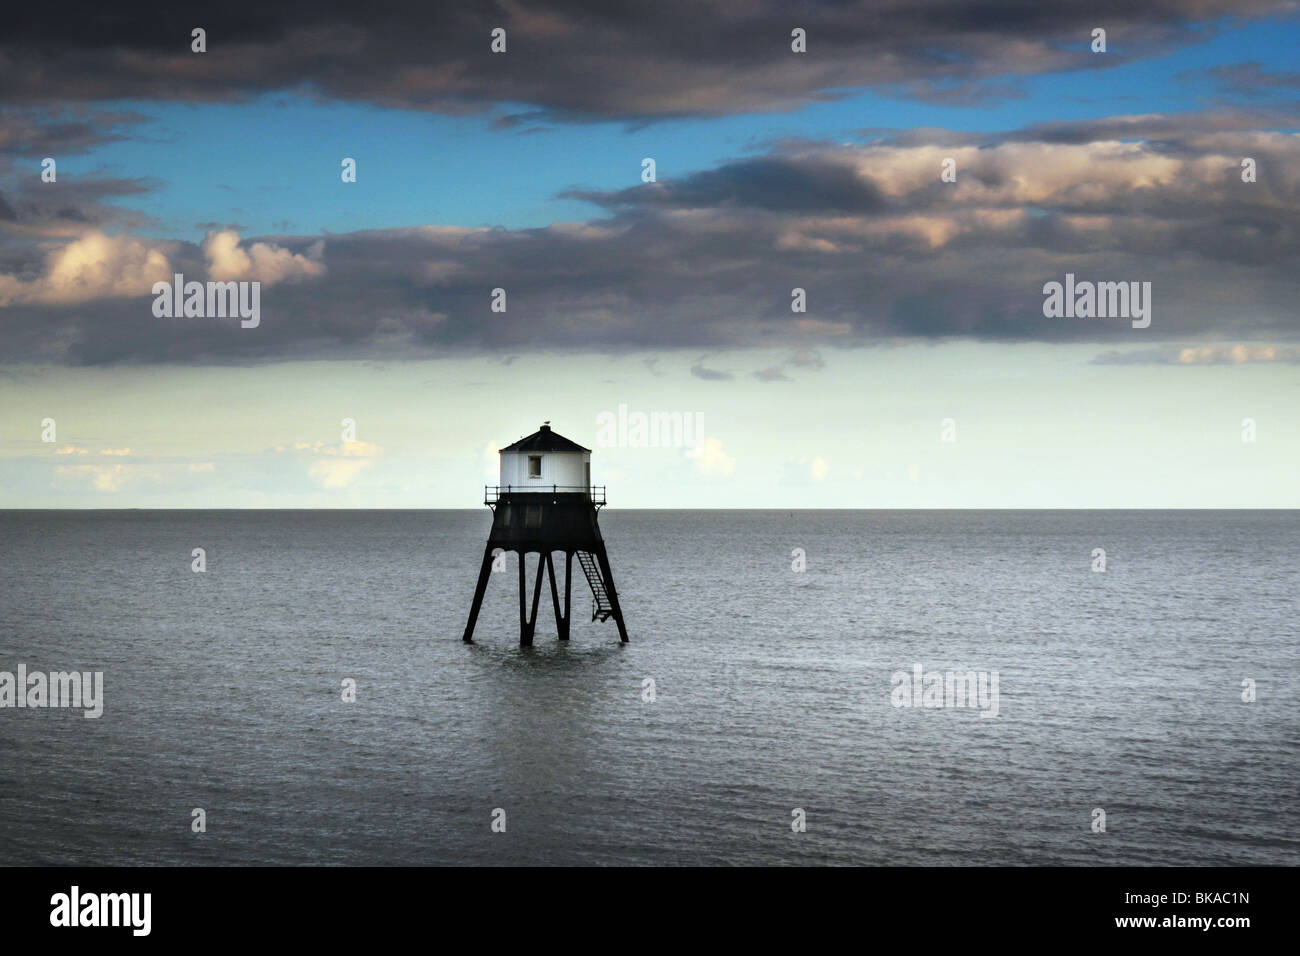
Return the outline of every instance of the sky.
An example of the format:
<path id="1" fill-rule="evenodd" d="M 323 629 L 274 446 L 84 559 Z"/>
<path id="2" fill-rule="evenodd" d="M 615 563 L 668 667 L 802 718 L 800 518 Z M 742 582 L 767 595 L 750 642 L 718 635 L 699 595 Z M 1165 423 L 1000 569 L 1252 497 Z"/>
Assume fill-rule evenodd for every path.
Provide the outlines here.
<path id="1" fill-rule="evenodd" d="M 616 508 L 945 508 L 1300 507 L 1300 327 L 1296 306 L 1300 272 L 1300 7 L 1295 3 L 1164 0 L 1160 3 L 940 3 L 459 4 L 447 11 L 388 4 L 225 4 L 196 16 L 167 5 L 130 18 L 88 3 L 13 12 L 0 39 L 0 508 L 479 507 L 499 449 L 545 421 L 593 451 L 593 475 Z M 257 318 L 158 314 L 156 282 L 257 282 Z M 1150 317 L 1046 314 L 1044 288 L 1067 277 L 1149 291 Z M 626 435 L 605 442 L 597 423 L 618 411 L 690 415 L 703 429 L 692 447 L 641 447 Z"/>

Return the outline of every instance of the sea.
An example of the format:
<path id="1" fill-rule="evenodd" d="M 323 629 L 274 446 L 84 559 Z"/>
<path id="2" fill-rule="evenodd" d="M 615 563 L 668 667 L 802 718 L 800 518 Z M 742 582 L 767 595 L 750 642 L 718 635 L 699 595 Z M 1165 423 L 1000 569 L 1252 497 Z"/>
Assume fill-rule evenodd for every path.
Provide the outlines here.
<path id="1" fill-rule="evenodd" d="M 0 511 L 0 672 L 102 672 L 102 715 L 71 707 L 0 707 L 0 865 L 1071 865 L 1300 865 L 1300 511 L 604 511 L 599 517 L 630 638 L 622 644 L 614 622 L 591 621 L 591 593 L 576 561 L 572 639 L 558 642 L 548 584 L 543 586 L 534 645 L 519 646 L 517 558 L 491 577 L 472 645 L 461 640 L 491 519 L 480 511 Z M 536 555 L 528 557 L 530 601 Z"/>

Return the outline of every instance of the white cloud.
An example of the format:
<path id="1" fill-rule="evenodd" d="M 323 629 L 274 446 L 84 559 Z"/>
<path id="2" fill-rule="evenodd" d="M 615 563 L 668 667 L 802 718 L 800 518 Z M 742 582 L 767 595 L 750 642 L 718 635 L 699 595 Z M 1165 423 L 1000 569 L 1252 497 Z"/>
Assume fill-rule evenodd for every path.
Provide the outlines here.
<path id="1" fill-rule="evenodd" d="M 97 454 L 103 456 L 124 457 L 132 454 L 132 449 L 128 447 L 119 449 L 109 448 L 102 449 L 97 452 L 92 452 L 91 450 L 73 445 L 68 445 L 59 448 L 55 451 L 57 455 L 70 455 L 83 456 L 91 454 Z"/>
<path id="2" fill-rule="evenodd" d="M 98 230 L 89 230 L 46 254 L 43 274 L 30 280 L 11 274 L 0 274 L 0 307 L 23 304 L 64 305 L 100 299 L 150 295 L 155 282 L 173 280 L 173 262 L 179 244 L 171 241 L 154 241 L 123 235 L 110 236 Z M 238 234 L 231 229 L 209 233 L 202 246 L 208 264 L 209 278 L 225 281 L 243 279 L 258 280 L 267 285 L 324 275 L 326 268 L 320 260 L 324 241 L 316 241 L 305 256 L 262 241 L 253 243 L 246 250 L 240 247 Z"/>
<path id="3" fill-rule="evenodd" d="M 276 452 L 295 451 L 302 451 L 338 457 L 367 458 L 378 457 L 383 454 L 383 447 L 376 444 L 360 441 L 343 442 L 336 445 L 330 445 L 320 441 L 314 442 L 297 442 L 289 446 L 277 446 Z"/>
<path id="4" fill-rule="evenodd" d="M 221 281 L 244 280 L 256 280 L 268 285 L 283 281 L 291 281 L 322 276 L 326 270 L 324 264 L 319 261 L 323 248 L 323 241 L 315 242 L 306 256 L 278 246 L 262 242 L 254 242 L 246 250 L 239 245 L 240 237 L 234 230 L 210 231 L 201 247 L 208 262 L 208 274 L 211 279 Z"/>
<path id="5" fill-rule="evenodd" d="M 697 466 L 702 473 L 708 475 L 730 476 L 734 474 L 735 468 L 735 460 L 724 452 L 720 439 L 713 437 L 707 437 L 701 440 L 698 447 L 699 451 L 695 461 Z"/>
<path id="6" fill-rule="evenodd" d="M 125 297 L 148 294 L 154 282 L 170 280 L 172 271 L 168 255 L 177 245 L 169 242 L 153 243 L 125 236 L 108 236 L 98 231 L 90 231 L 47 254 L 44 274 L 30 282 L 13 275 L 0 275 L 0 307 L 21 304 L 63 305 L 103 298 Z"/>
<path id="7" fill-rule="evenodd" d="M 308 468 L 308 475 L 325 488 L 340 488 L 348 486 L 384 452 L 383 447 L 373 443 L 358 441 L 344 442 L 332 445 L 318 441 L 314 442 L 297 442 L 287 446 L 276 446 L 275 451 L 281 453 L 305 453 L 323 457 L 313 460 Z"/>
<path id="8" fill-rule="evenodd" d="M 93 487 L 100 492 L 117 492 L 125 483 L 141 478 L 155 479 L 160 476 L 153 470 L 142 470 L 139 466 L 122 464 L 106 465 L 61 465 L 56 468 L 58 473 L 90 479 Z"/>
<path id="9" fill-rule="evenodd" d="M 1267 345 L 1239 345 L 1213 346 L 1185 348 L 1180 350 L 1176 360 L 1177 364 L 1242 364 L 1256 362 L 1300 362 L 1300 349 Z"/>
<path id="10" fill-rule="evenodd" d="M 1124 352 L 1113 350 L 1100 354 L 1093 360 L 1095 364 L 1114 365 L 1177 365 L 1188 366 L 1211 365 L 1237 365 L 1267 363 L 1300 364 L 1300 348 L 1265 344 L 1257 345 L 1221 345 L 1186 347 L 1175 346 Z"/>
<path id="11" fill-rule="evenodd" d="M 313 462 L 308 471 L 309 475 L 325 488 L 339 488 L 346 487 L 365 469 L 370 465 L 371 461 L 364 459 L 339 459 L 324 459 Z"/>

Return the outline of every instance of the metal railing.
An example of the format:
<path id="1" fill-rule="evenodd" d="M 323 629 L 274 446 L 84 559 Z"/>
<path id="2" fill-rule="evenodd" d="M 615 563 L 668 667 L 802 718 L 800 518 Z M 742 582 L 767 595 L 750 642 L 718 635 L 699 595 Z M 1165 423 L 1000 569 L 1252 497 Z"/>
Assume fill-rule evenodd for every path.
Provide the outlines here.
<path id="1" fill-rule="evenodd" d="M 503 494 L 526 493 L 563 493 L 567 494 L 580 493 L 588 496 L 594 505 L 606 505 L 606 486 L 593 486 L 545 485 L 537 483 L 520 486 L 485 486 L 484 504 L 496 504 Z"/>

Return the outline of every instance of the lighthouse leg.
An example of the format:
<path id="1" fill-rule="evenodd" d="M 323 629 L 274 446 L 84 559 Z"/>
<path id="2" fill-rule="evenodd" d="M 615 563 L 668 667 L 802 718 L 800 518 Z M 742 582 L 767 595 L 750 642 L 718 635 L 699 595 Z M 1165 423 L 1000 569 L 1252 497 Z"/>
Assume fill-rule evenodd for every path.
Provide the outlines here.
<path id="1" fill-rule="evenodd" d="M 568 624 L 567 615 L 562 617 L 560 608 L 556 576 L 552 553 L 547 551 L 545 558 L 557 627 L 558 639 L 565 642 L 568 638 Z"/>
<path id="2" fill-rule="evenodd" d="M 531 646 L 531 634 L 528 628 L 527 616 L 526 593 L 526 554 L 522 549 L 519 553 L 519 603 L 520 625 L 520 646 Z"/>
<path id="3" fill-rule="evenodd" d="M 539 554 L 529 624 L 529 641 L 530 645 L 536 627 L 544 570 L 544 556 L 540 551 Z"/>
<path id="4" fill-rule="evenodd" d="M 565 638 L 567 641 L 569 633 L 571 620 L 571 587 L 573 578 L 572 571 L 572 565 L 573 551 L 566 551 L 565 594 L 564 610 L 565 628 Z"/>
<path id="5" fill-rule="evenodd" d="M 463 638 L 463 642 L 472 644 L 472 636 L 490 575 L 493 557 L 490 543 L 485 549 L 484 557 Z"/>
<path id="6" fill-rule="evenodd" d="M 597 547 L 596 554 L 604 580 L 612 611 L 618 627 L 621 641 L 625 643 L 629 641 L 614 582 L 611 569 L 603 542 L 600 542 Z"/>
<path id="7" fill-rule="evenodd" d="M 533 585 L 533 614 L 526 614 L 525 598 L 528 593 L 528 584 L 526 584 L 526 570 L 523 551 L 519 553 L 519 646 L 526 649 L 533 645 L 533 632 L 537 627 L 537 607 L 542 597 L 542 575 L 546 568 L 546 555 L 538 550 L 537 557 L 537 581 Z"/>

